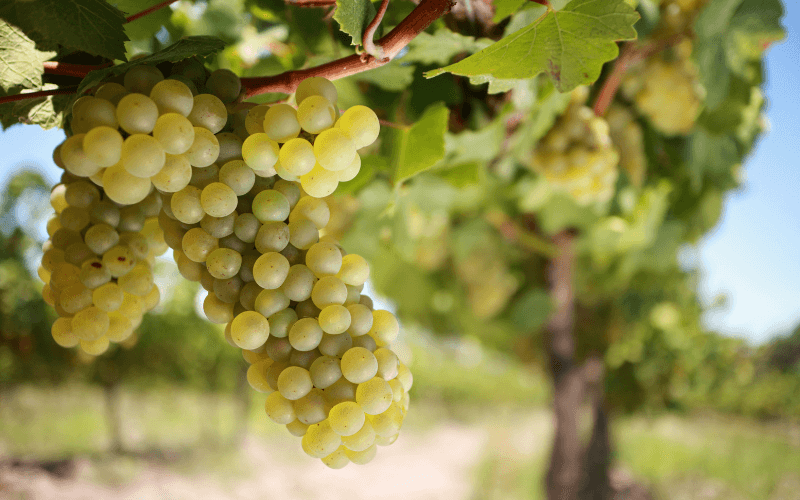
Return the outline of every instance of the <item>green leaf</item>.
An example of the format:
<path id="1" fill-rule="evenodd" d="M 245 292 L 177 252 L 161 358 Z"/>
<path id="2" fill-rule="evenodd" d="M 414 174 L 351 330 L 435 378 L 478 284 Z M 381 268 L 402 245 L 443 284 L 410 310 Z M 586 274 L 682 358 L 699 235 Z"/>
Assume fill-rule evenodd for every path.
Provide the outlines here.
<path id="1" fill-rule="evenodd" d="M 362 45 L 363 33 L 367 26 L 376 15 L 376 11 L 370 0 L 337 0 L 334 18 L 339 24 L 341 30 L 352 37 L 351 45 Z"/>
<path id="2" fill-rule="evenodd" d="M 688 154 L 689 168 L 693 188 L 698 192 L 702 187 L 703 178 L 708 175 L 728 174 L 733 167 L 742 162 L 734 139 L 728 135 L 714 135 L 699 127 L 692 135 L 688 147 Z"/>
<path id="3" fill-rule="evenodd" d="M 435 171 L 436 175 L 445 180 L 457 188 L 462 188 L 466 186 L 479 184 L 481 180 L 481 175 L 482 163 L 476 162 L 467 162 L 469 163 L 460 164 L 444 169 Z"/>
<path id="4" fill-rule="evenodd" d="M 399 92 L 408 88 L 414 80 L 414 74 L 415 66 L 402 64 L 400 61 L 395 60 L 376 69 L 358 74 L 353 77 L 354 79 L 371 83 L 387 91 L 394 92 Z"/>
<path id="5" fill-rule="evenodd" d="M 539 289 L 532 289 L 518 298 L 512 306 L 510 312 L 510 319 L 516 328 L 527 333 L 535 332 L 545 325 L 552 311 L 553 307 L 552 301 L 549 295 L 545 290 Z"/>
<path id="6" fill-rule="evenodd" d="M 496 120 L 490 124 L 476 131 L 467 130 L 458 134 L 445 133 L 445 142 L 447 154 L 447 162 L 453 164 L 475 161 L 485 163 L 493 159 L 498 155 L 505 132 L 505 122 L 501 120 Z"/>
<path id="7" fill-rule="evenodd" d="M 17 25 L 35 40 L 53 42 L 68 48 L 75 49 L 110 59 L 125 60 L 125 43 L 128 39 L 124 31 L 125 17 L 121 11 L 103 0 L 7 0 L 0 10 L 2 17 Z"/>
<path id="8" fill-rule="evenodd" d="M 442 65 L 447 63 L 456 55 L 462 53 L 472 54 L 489 46 L 493 42 L 488 39 L 476 39 L 470 36 L 465 36 L 445 28 L 441 28 L 433 34 L 422 32 L 410 42 L 408 52 L 401 58 L 403 62 L 411 61 L 426 64 L 437 64 Z"/>
<path id="9" fill-rule="evenodd" d="M 13 89 L 26 88 L 24 89 L 39 88 L 42 84 L 43 62 L 53 57 L 56 52 L 43 52 L 36 49 L 33 41 L 29 38 L 18 28 L 0 20 L 0 86 L 5 92 L 9 92 Z"/>
<path id="10" fill-rule="evenodd" d="M 162 25 L 169 25 L 172 14 L 172 10 L 168 8 L 163 8 L 152 12 L 132 22 L 125 24 L 124 28 L 126 33 L 131 40 L 148 40 L 152 39 L 154 33 L 158 32 Z M 154 4 L 154 0 L 108 0 L 108 2 L 116 7 L 127 15 L 135 14 L 144 10 Z"/>
<path id="11" fill-rule="evenodd" d="M 224 49 L 224 43 L 217 38 L 205 36 L 194 36 L 183 38 L 174 44 L 149 56 L 143 57 L 130 62 L 103 69 L 90 72 L 79 85 L 78 95 L 108 79 L 125 73 L 133 66 L 144 64 L 155 65 L 164 62 L 177 62 L 193 56 L 205 58 Z"/>
<path id="12" fill-rule="evenodd" d="M 427 108 L 419 120 L 413 125 L 403 130 L 395 130 L 393 134 L 394 144 L 392 159 L 395 172 L 394 179 L 397 184 L 428 169 L 445 157 L 445 142 L 444 135 L 448 128 L 449 110 L 443 103 L 437 103 Z"/>
<path id="13" fill-rule="evenodd" d="M 526 3 L 526 0 L 495 0 L 493 4 L 495 8 L 495 13 L 493 19 L 493 23 L 498 23 L 518 10 Z"/>
<path id="14" fill-rule="evenodd" d="M 580 85 L 593 82 L 598 78 L 604 63 L 617 57 L 619 51 L 615 41 L 636 39 L 636 33 L 632 26 L 640 16 L 623 0 L 573 0 L 561 11 L 551 11 L 533 23 L 509 35 L 483 50 L 455 64 L 426 73 L 426 77 L 430 78 L 446 72 L 464 76 L 484 76 L 497 79 L 520 79 L 531 78 L 545 71 L 552 79 L 559 91 L 566 92 Z"/>

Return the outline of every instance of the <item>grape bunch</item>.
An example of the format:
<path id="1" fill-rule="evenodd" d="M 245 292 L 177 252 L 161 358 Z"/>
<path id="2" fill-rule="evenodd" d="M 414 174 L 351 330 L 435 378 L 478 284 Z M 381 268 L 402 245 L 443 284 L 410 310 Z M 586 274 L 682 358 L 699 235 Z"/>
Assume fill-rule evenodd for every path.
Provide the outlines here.
<path id="1" fill-rule="evenodd" d="M 156 306 L 160 298 L 159 288 L 154 284 L 152 268 L 155 257 L 168 250 L 156 217 L 161 209 L 161 198 L 154 192 L 137 203 L 125 206 L 111 201 L 101 189 L 88 180 L 65 173 L 51 192 L 51 204 L 56 213 L 46 224 L 50 238 L 44 245 L 39 277 L 45 282 L 42 292 L 45 302 L 54 307 L 60 317 L 52 325 L 52 336 L 59 345 L 68 348 L 78 346 L 89 355 L 99 355 L 107 350 L 111 342 L 125 342 L 142 321 L 143 314 Z M 57 148 L 56 161 L 60 162 Z"/>
<path id="2" fill-rule="evenodd" d="M 579 203 L 584 205 L 607 202 L 613 196 L 618 175 L 619 154 L 610 141 L 608 123 L 603 119 L 594 115 L 593 111 L 585 105 L 588 95 L 588 88 L 580 87 L 573 92 L 570 105 L 551 130 L 540 141 L 532 156 L 531 165 L 532 169 L 544 177 L 553 188 L 567 192 Z"/>
<path id="3" fill-rule="evenodd" d="M 627 174 L 632 184 L 638 187 L 642 187 L 647 171 L 647 159 L 645 151 L 644 133 L 634 114 L 628 107 L 615 103 L 609 108 L 606 118 L 609 126 L 610 136 L 620 155 L 619 165 Z"/>

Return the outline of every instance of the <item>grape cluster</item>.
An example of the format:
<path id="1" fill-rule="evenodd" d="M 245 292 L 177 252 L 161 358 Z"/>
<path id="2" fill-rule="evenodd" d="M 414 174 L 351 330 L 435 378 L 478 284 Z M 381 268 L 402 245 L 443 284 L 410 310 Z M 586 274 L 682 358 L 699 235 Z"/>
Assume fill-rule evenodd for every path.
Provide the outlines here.
<path id="1" fill-rule="evenodd" d="M 168 250 L 156 217 L 161 209 L 161 199 L 155 192 L 136 204 L 124 206 L 109 200 L 103 190 L 89 181 L 65 173 L 51 192 L 51 204 L 57 214 L 46 223 L 50 238 L 44 245 L 39 277 L 45 282 L 42 292 L 45 301 L 56 309 L 59 317 L 52 326 L 52 335 L 57 344 L 67 348 L 79 345 L 86 354 L 99 355 L 106 351 L 111 342 L 125 342 L 142 321 L 143 314 L 156 306 L 160 298 L 159 288 L 154 284 L 152 269 L 154 258 Z"/>
<path id="2" fill-rule="evenodd" d="M 632 184 L 638 187 L 642 187 L 647 171 L 647 159 L 645 151 L 644 134 L 641 126 L 630 109 L 620 104 L 615 103 L 610 107 L 606 116 L 612 141 L 619 152 L 620 156 L 619 166 L 626 172 Z"/>
<path id="3" fill-rule="evenodd" d="M 619 160 L 619 154 L 612 144 L 609 134 L 609 126 L 605 120 L 594 115 L 593 111 L 585 105 L 588 95 L 588 88 L 580 87 L 573 92 L 571 102 L 564 114 L 538 145 L 532 156 L 531 167 L 546 179 L 552 187 L 568 192 L 579 203 L 584 205 L 607 202 L 613 196 L 618 175 L 617 165 Z"/>
<path id="4" fill-rule="evenodd" d="M 633 100 L 641 114 L 645 116 L 656 129 L 669 136 L 690 134 L 703 105 L 705 91 L 699 81 L 698 69 L 691 58 L 692 42 L 687 40 L 674 47 L 669 53 L 652 57 L 626 76 L 622 88 L 625 95 Z"/>
<path id="5" fill-rule="evenodd" d="M 679 33 L 684 31 L 691 26 L 702 8 L 704 7 L 708 0 L 671 0 L 663 2 L 661 6 L 662 23 L 661 30 L 670 33 Z"/>

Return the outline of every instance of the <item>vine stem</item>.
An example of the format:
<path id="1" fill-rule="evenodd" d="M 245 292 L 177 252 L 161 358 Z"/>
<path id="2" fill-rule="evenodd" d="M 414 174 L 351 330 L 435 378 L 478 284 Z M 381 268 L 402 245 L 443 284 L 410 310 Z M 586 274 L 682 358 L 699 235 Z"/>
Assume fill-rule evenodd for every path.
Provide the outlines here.
<path id="1" fill-rule="evenodd" d="M 336 0 L 286 0 L 285 4 L 300 7 L 307 8 L 320 7 L 327 7 L 336 5 Z"/>
<path id="2" fill-rule="evenodd" d="M 87 65 L 73 64 L 56 61 L 47 61 L 43 63 L 44 73 L 58 75 L 71 76 L 80 78 L 84 78 L 89 72 L 109 67 L 113 64 L 109 62 L 109 63 L 98 65 Z"/>
<path id="3" fill-rule="evenodd" d="M 129 23 L 149 14 L 156 11 L 161 9 L 169 5 L 178 1 L 179 0 L 166 0 L 155 5 L 142 11 L 132 15 L 126 18 L 126 23 Z"/>
<path id="4" fill-rule="evenodd" d="M 385 58 L 381 47 L 376 47 L 373 38 L 376 30 L 383 18 L 388 6 L 389 0 L 382 0 L 380 7 L 373 20 L 372 20 L 364 31 L 362 38 L 362 43 L 364 50 L 367 54 L 379 59 Z"/>
<path id="5" fill-rule="evenodd" d="M 408 126 L 385 120 L 379 119 L 380 126 L 392 128 L 400 130 L 405 130 L 409 128 Z"/>
<path id="6" fill-rule="evenodd" d="M 502 234 L 505 239 L 522 247 L 534 253 L 550 259 L 555 258 L 558 254 L 559 250 L 556 245 L 526 229 L 522 225 L 515 221 L 507 214 L 499 210 L 495 210 L 487 213 L 485 216 L 486 221 Z"/>
<path id="7" fill-rule="evenodd" d="M 71 87 L 40 91 L 0 97 L 0 104 L 17 101 L 57 95 L 63 95 L 75 93 L 78 87 L 76 86 Z"/>
<path id="8" fill-rule="evenodd" d="M 355 54 L 312 68 L 289 71 L 277 75 L 266 77 L 242 78 L 242 85 L 246 92 L 247 98 L 266 93 L 274 92 L 290 94 L 294 92 L 301 81 L 307 78 L 317 76 L 333 80 L 345 77 L 382 66 L 391 60 L 413 39 L 437 19 L 450 11 L 453 5 L 453 0 L 422 0 L 407 17 L 400 22 L 394 29 L 378 41 L 378 45 L 382 51 L 385 58 L 368 57 L 362 60 L 361 55 Z"/>

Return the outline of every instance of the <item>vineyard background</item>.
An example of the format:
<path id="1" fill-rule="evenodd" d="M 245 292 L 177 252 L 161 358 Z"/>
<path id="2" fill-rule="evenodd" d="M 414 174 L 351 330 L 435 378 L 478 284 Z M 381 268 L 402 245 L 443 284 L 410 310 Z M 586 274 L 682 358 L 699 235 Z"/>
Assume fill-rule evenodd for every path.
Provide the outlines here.
<path id="1" fill-rule="evenodd" d="M 136 343 L 93 361 L 57 347 L 48 336 L 54 313 L 41 301 L 35 267 L 49 211 L 48 194 L 59 173 L 49 156 L 64 132 L 23 125 L 0 134 L 0 170 L 5 173 L 0 219 L 0 498 L 342 498 L 543 498 L 542 484 L 553 432 L 549 404 L 552 397 L 540 353 L 511 342 L 502 331 L 443 336 L 407 323 L 400 353 L 416 373 L 413 410 L 398 444 L 384 449 L 371 467 L 331 471 L 308 461 L 286 432 L 263 418 L 263 398 L 247 388 L 242 357 L 225 343 L 220 328 L 203 320 L 197 286 L 181 279 L 170 259 L 160 260 L 158 283 L 164 293 L 161 306 L 140 327 Z M 800 26 L 798 6 L 788 2 L 785 20 L 789 38 L 769 52 L 766 59 L 769 130 L 744 168 L 745 191 L 727 199 L 717 232 L 682 251 L 684 266 L 700 265 L 701 303 L 711 308 L 698 344 L 685 343 L 680 327 L 663 328 L 670 356 L 702 366 L 683 387 L 631 388 L 624 377 L 610 378 L 623 396 L 611 428 L 615 440 L 613 482 L 620 491 L 647 485 L 659 499 L 800 499 L 800 341 L 797 249 L 800 181 L 793 164 L 798 148 L 792 138 L 800 111 L 793 90 L 800 47 L 794 31 Z M 245 31 L 245 41 L 230 38 L 237 12 L 212 1 L 202 13 L 203 1 L 143 18 L 133 49 L 152 50 L 151 30 L 162 44 L 169 35 L 152 27 L 170 22 L 191 34 L 211 34 L 239 44 L 239 56 L 224 54 L 230 63 L 265 40 Z M 373 246 L 371 221 L 378 220 L 385 207 L 374 200 L 386 193 L 377 188 L 339 197 L 345 245 L 378 260 L 377 269 L 387 271 L 374 287 L 383 294 L 397 272 Z M 640 364 L 659 372 L 663 359 L 647 353 Z M 376 82 L 345 80 L 341 87 L 351 92 Z M 420 196 L 434 196 L 439 188 L 420 181 Z M 727 306 L 715 296 L 729 286 L 732 290 Z M 694 304 L 698 297 L 688 292 L 684 304 Z M 689 315 L 704 313 L 691 305 Z M 679 295 L 692 287 L 679 284 Z"/>

